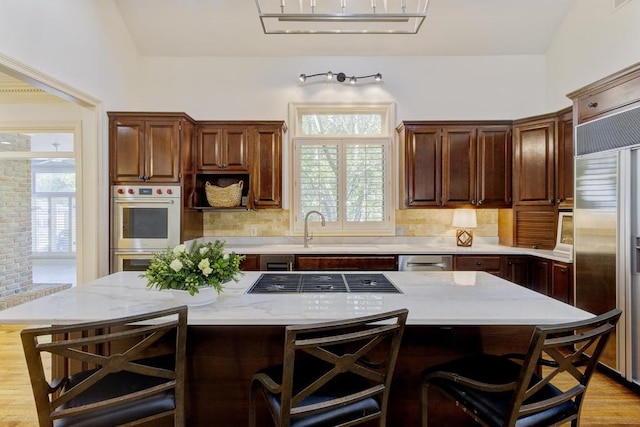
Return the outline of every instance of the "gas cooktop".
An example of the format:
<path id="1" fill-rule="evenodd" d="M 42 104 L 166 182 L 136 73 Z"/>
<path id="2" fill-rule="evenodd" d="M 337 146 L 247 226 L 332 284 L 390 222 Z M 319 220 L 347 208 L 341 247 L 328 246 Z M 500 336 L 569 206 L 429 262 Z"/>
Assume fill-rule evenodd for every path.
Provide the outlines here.
<path id="1" fill-rule="evenodd" d="M 262 274 L 246 293 L 354 293 L 358 292 L 379 293 L 403 293 L 382 273 L 312 273 L 308 274 L 294 273 L 279 273 L 277 274 Z"/>

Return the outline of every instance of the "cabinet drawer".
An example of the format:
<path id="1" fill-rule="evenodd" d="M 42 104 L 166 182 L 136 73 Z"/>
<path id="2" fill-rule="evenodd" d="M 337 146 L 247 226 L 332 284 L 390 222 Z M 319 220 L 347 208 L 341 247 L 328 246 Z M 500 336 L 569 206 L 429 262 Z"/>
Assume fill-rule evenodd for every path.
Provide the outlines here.
<path id="1" fill-rule="evenodd" d="M 492 273 L 500 273 L 501 269 L 501 256 L 455 256 L 455 270 L 462 271 L 484 271 Z"/>
<path id="2" fill-rule="evenodd" d="M 616 109 L 622 107 L 632 104 L 640 99 L 640 79 L 635 78 L 619 84 L 619 85 L 607 88 L 601 91 L 589 94 L 577 99 L 578 115 L 579 124 Z"/>
<path id="3" fill-rule="evenodd" d="M 393 271 L 397 270 L 397 257 L 393 255 L 370 256 L 336 255 L 337 256 L 329 255 L 325 256 L 321 255 L 300 255 L 296 257 L 296 270 L 307 271 L 324 271 L 333 270 L 346 271 L 350 270 L 381 271 Z"/>

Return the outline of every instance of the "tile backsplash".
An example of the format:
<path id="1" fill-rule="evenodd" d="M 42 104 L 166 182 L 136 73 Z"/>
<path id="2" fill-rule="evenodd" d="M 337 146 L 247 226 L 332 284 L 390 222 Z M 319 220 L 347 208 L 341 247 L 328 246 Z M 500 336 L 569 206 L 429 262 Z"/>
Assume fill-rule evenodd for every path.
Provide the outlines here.
<path id="1" fill-rule="evenodd" d="M 290 236 L 290 212 L 286 210 L 275 210 L 265 209 L 243 212 L 206 212 L 204 216 L 203 231 L 204 236 L 251 236 L 253 231 L 255 236 L 269 237 Z M 404 210 L 396 210 L 396 230 L 403 235 L 413 237 L 436 237 L 455 236 L 455 229 L 451 225 L 453 209 L 408 209 Z M 474 235 L 481 237 L 498 237 L 498 209 L 476 209 L 478 226 L 474 231 Z"/>

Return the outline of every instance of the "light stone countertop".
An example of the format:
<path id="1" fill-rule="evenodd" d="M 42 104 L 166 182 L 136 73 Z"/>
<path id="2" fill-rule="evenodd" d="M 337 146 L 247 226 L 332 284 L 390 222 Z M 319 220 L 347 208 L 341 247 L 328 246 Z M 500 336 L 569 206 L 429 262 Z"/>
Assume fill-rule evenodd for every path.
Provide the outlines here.
<path id="1" fill-rule="evenodd" d="M 318 294 L 247 294 L 246 291 L 262 273 L 258 272 L 246 272 L 238 283 L 229 284 L 216 301 L 209 305 L 198 307 L 190 307 L 188 323 L 192 325 L 282 325 L 313 322 L 368 315 L 400 308 L 409 308 L 408 324 L 417 325 L 525 325 L 546 324 L 582 320 L 593 316 L 584 311 L 484 272 L 383 272 L 401 290 L 402 294 L 348 293 Z M 146 288 L 146 281 L 135 272 L 123 272 L 114 274 L 0 312 L 0 324 L 27 324 L 34 325 L 59 324 L 119 317 L 171 307 L 177 305 L 170 293 Z"/>
<path id="2" fill-rule="evenodd" d="M 218 239 L 226 241 L 226 249 L 241 254 L 348 254 L 356 255 L 367 254 L 384 254 L 407 255 L 411 254 L 434 255 L 532 255 L 547 259 L 569 263 L 573 262 L 571 254 L 546 250 L 541 250 L 499 245 L 497 238 L 490 238 L 474 237 L 474 244 L 470 247 L 460 247 L 456 245 L 455 238 L 420 238 L 399 236 L 401 237 L 352 237 L 348 238 L 332 237 L 320 237 L 310 240 L 308 249 L 304 247 L 302 237 L 205 237 L 197 240 L 210 241 Z"/>

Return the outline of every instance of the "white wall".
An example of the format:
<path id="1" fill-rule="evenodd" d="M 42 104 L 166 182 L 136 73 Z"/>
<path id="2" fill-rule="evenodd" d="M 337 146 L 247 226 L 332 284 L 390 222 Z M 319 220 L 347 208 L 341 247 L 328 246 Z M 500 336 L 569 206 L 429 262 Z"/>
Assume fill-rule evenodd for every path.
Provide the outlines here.
<path id="1" fill-rule="evenodd" d="M 138 83 L 140 79 L 138 69 L 138 55 L 115 5 L 112 0 L 0 0 L 0 52 L 49 76 L 103 101 L 106 109 L 138 109 Z"/>
<path id="2" fill-rule="evenodd" d="M 142 58 L 143 109 L 163 111 L 185 111 L 198 120 L 260 119 L 265 120 L 286 120 L 289 102 L 342 101 L 346 102 L 393 101 L 398 105 L 397 120 L 470 119 L 512 119 L 545 112 L 545 62 L 543 56 L 500 56 L 496 57 L 368 57 L 349 58 L 343 57 L 230 58 L 226 57 L 206 58 Z M 329 71 L 360 75 L 383 73 L 383 83 L 352 86 L 347 84 L 327 83 L 320 79 L 300 83 L 298 77 L 300 73 L 311 74 Z"/>
<path id="3" fill-rule="evenodd" d="M 554 39 L 547 53 L 547 110 L 552 111 L 571 105 L 570 99 L 566 98 L 567 94 L 640 61 L 640 0 L 632 0 L 616 11 L 612 7 L 612 0 L 576 0 Z"/>

